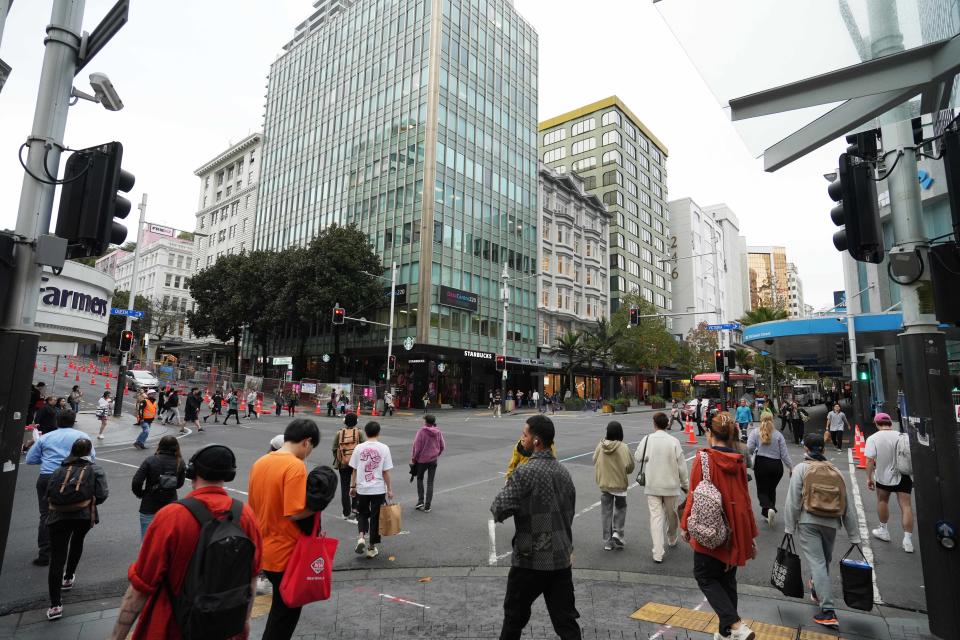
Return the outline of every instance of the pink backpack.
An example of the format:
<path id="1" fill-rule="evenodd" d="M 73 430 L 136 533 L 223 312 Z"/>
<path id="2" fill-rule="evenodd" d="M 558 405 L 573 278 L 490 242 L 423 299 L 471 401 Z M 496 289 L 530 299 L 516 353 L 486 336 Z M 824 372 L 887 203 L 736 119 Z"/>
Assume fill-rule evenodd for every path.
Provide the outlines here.
<path id="1" fill-rule="evenodd" d="M 711 482 L 709 457 L 705 451 L 700 451 L 700 459 L 703 477 L 693 492 L 691 511 L 687 523 L 687 529 L 692 538 L 703 547 L 710 549 L 715 549 L 725 544 L 730 536 L 730 529 L 723 508 L 723 498 L 716 486 Z"/>

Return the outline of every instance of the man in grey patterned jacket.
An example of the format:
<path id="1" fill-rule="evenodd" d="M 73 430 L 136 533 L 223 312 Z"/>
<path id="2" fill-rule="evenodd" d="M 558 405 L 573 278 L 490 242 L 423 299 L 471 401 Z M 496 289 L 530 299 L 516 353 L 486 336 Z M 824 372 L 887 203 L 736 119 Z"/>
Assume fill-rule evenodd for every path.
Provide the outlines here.
<path id="1" fill-rule="evenodd" d="M 513 515 L 515 526 L 512 559 L 504 604 L 504 618 L 500 640 L 518 640 L 530 617 L 532 602 L 542 594 L 556 633 L 564 640 L 580 640 L 581 632 L 578 624 L 571 570 L 573 548 L 572 537 L 572 522 L 575 510 L 575 488 L 569 473 L 551 453 L 555 432 L 552 420 L 540 414 L 526 418 L 520 445 L 531 454 L 528 462 L 518 467 L 493 502 L 491 511 L 496 521 L 501 523 Z"/>

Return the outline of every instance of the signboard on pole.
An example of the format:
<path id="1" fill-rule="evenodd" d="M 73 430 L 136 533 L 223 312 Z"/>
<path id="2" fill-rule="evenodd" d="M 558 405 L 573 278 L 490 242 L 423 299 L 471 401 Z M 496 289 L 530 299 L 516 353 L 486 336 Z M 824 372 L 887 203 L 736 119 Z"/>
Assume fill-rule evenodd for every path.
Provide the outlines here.
<path id="1" fill-rule="evenodd" d="M 272 357 L 272 364 L 276 366 L 279 365 L 292 365 L 292 356 L 287 356 L 283 357 Z"/>
<path id="2" fill-rule="evenodd" d="M 110 314 L 119 316 L 130 317 L 138 319 L 142 318 L 144 316 L 144 312 L 136 310 L 131 310 L 119 308 L 111 308 Z"/>
<path id="3" fill-rule="evenodd" d="M 731 330 L 740 330 L 743 326 L 737 322 L 732 323 L 712 324 L 707 324 L 706 329 L 710 331 Z"/>
<path id="4" fill-rule="evenodd" d="M 165 236 L 174 237 L 175 233 L 175 229 L 172 228 L 154 224 L 148 224 L 148 231 L 157 235 L 161 235 Z"/>

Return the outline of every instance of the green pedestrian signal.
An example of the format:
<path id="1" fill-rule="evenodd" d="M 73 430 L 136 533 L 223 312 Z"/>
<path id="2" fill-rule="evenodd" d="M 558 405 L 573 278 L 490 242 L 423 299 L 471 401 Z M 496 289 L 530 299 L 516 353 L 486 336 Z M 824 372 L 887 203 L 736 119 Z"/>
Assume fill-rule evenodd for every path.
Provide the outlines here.
<path id="1" fill-rule="evenodd" d="M 857 363 L 857 379 L 860 381 L 869 382 L 870 378 L 870 372 L 868 363 Z"/>

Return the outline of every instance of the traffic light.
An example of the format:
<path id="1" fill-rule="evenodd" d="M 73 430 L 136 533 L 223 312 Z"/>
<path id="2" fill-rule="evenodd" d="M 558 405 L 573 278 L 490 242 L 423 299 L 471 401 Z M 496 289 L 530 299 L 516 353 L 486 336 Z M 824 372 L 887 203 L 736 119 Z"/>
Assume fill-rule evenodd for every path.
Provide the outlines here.
<path id="1" fill-rule="evenodd" d="M 381 380 L 385 380 L 387 376 L 386 377 L 386 372 L 383 368 L 378 371 L 379 379 Z"/>
<path id="2" fill-rule="evenodd" d="M 725 369 L 725 359 L 723 350 L 715 350 L 715 372 L 723 372 Z"/>
<path id="3" fill-rule="evenodd" d="M 127 228 L 114 219 L 125 219 L 131 209 L 131 202 L 116 192 L 129 192 L 135 184 L 135 177 L 121 168 L 123 148 L 118 141 L 76 151 L 67 161 L 56 228 L 56 235 L 68 241 L 67 257 L 71 258 L 103 255 L 111 244 L 120 245 L 127 237 Z"/>
<path id="4" fill-rule="evenodd" d="M 836 359 L 842 363 L 846 361 L 847 353 L 848 350 L 847 345 L 847 339 L 842 339 L 837 341 L 836 346 L 836 352 L 835 350 Z"/>
<path id="5" fill-rule="evenodd" d="M 134 337 L 133 331 L 129 330 L 122 330 L 121 335 L 119 346 L 119 351 L 124 352 L 129 352 L 131 349 Z"/>
<path id="6" fill-rule="evenodd" d="M 727 370 L 735 369 L 737 365 L 736 364 L 736 350 L 727 350 L 724 352 L 725 358 L 725 364 Z"/>
<path id="7" fill-rule="evenodd" d="M 856 369 L 857 371 L 857 380 L 864 382 L 869 382 L 870 378 L 870 369 L 868 363 L 857 363 Z"/>
<path id="8" fill-rule="evenodd" d="M 332 321 L 334 325 L 343 325 L 345 322 L 345 309 L 336 304 L 334 308 L 333 307 Z"/>
<path id="9" fill-rule="evenodd" d="M 388 361 L 388 370 L 391 371 L 395 371 L 396 369 L 396 363 L 397 359 L 395 355 L 390 354 Z"/>
<path id="10" fill-rule="evenodd" d="M 640 323 L 640 314 L 638 308 L 629 308 L 630 318 L 630 326 L 638 326 Z"/>
<path id="11" fill-rule="evenodd" d="M 840 155 L 838 162 L 838 177 L 828 188 L 828 195 L 839 204 L 831 210 L 831 219 L 837 226 L 844 227 L 834 234 L 833 242 L 838 251 L 848 251 L 855 260 L 880 264 L 883 260 L 884 250 L 875 182 L 873 175 L 872 164 L 877 159 L 877 139 L 875 130 L 846 137 L 851 144 L 845 153 Z"/>
<path id="12" fill-rule="evenodd" d="M 496 365 L 496 371 L 505 371 L 505 356 L 501 355 L 496 355 L 495 361 Z"/>

